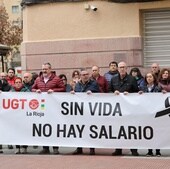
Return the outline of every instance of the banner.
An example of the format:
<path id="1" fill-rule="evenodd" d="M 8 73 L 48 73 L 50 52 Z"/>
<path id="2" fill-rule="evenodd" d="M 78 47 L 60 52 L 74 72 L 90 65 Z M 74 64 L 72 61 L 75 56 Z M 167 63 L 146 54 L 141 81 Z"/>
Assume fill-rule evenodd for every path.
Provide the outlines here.
<path id="1" fill-rule="evenodd" d="M 115 95 L 112 93 L 102 94 L 100 93 L 88 95 L 85 93 L 78 93 L 74 94 L 66 93 L 51 93 L 53 94 L 41 93 L 42 94 L 27 92 L 2 92 L 0 95 L 0 144 L 17 145 L 61 146 L 66 147 L 85 147 L 108 148 L 135 148 L 142 149 L 151 148 L 170 149 L 170 117 L 170 93 L 163 94 L 161 93 L 144 93 L 141 95 L 137 94 L 119 95 Z"/>

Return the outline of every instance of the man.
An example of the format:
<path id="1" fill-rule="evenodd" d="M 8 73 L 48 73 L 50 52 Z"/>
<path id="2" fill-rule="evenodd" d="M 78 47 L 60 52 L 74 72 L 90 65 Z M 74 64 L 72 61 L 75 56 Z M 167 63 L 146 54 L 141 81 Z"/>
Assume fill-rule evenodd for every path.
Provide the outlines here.
<path id="1" fill-rule="evenodd" d="M 113 61 L 114 62 L 110 62 L 109 67 L 109 71 L 108 72 L 104 74 L 104 76 L 108 82 L 109 86 L 110 84 L 110 80 L 111 82 L 112 77 L 118 74 L 118 70 L 116 69 L 118 69 L 118 65 L 117 62 Z"/>
<path id="2" fill-rule="evenodd" d="M 27 73 L 24 73 L 23 77 L 23 81 L 24 87 L 25 87 L 29 89 L 31 92 L 32 86 L 34 84 L 34 80 L 32 78 L 32 74 L 29 72 L 25 72 Z"/>
<path id="3" fill-rule="evenodd" d="M 156 78 L 158 79 L 159 74 L 160 72 L 160 68 L 158 63 L 153 63 L 151 66 L 151 71 L 154 75 L 155 73 Z"/>
<path id="4" fill-rule="evenodd" d="M 97 66 L 93 66 L 92 69 L 92 77 L 91 77 L 94 81 L 95 79 L 98 84 L 100 89 L 101 94 L 102 93 L 107 93 L 108 91 L 108 83 L 105 77 L 100 75 L 99 71 L 100 71 L 99 67 Z"/>
<path id="5" fill-rule="evenodd" d="M 6 79 L 7 76 L 5 72 L 1 72 L 0 75 L 0 91 L 5 91 L 3 92 L 8 91 L 10 91 L 11 87 L 8 83 Z"/>
<path id="6" fill-rule="evenodd" d="M 91 79 L 90 78 L 89 74 L 87 70 L 83 69 L 84 70 L 81 70 L 80 76 L 80 80 L 76 83 L 74 91 L 72 91 L 72 95 L 73 94 L 76 92 L 86 92 L 88 94 L 92 94 L 93 92 L 96 93 L 96 92 L 100 92 L 99 86 L 98 86 L 97 82 Z M 83 150 L 82 147 L 78 147 L 74 153 L 72 154 L 76 155 L 79 154 L 83 154 Z M 90 148 L 90 155 L 95 155 L 95 150 L 94 148 Z"/>
<path id="7" fill-rule="evenodd" d="M 42 66 L 42 72 L 41 72 L 39 77 L 37 77 L 32 87 L 32 92 L 38 92 L 36 93 L 46 92 L 50 94 L 50 93 L 57 92 L 65 92 L 65 87 L 63 82 L 59 77 L 55 75 L 55 72 L 52 72 L 51 64 L 49 63 L 44 63 Z M 48 154 L 50 153 L 49 148 L 48 146 L 43 146 L 43 150 L 39 153 L 42 154 Z M 58 147 L 53 147 L 53 150 L 54 154 L 59 154 Z"/>
<path id="8" fill-rule="evenodd" d="M 6 78 L 8 82 L 11 86 L 14 86 L 14 82 L 16 77 L 15 74 L 15 70 L 13 68 L 9 68 L 7 71 L 7 77 Z"/>
<path id="9" fill-rule="evenodd" d="M 127 74 L 127 66 L 125 62 L 120 62 L 118 65 L 118 72 L 119 72 L 117 76 L 114 76 L 111 80 L 110 87 L 110 91 L 114 93 L 115 95 L 119 95 L 120 93 L 124 93 L 126 95 L 129 93 L 134 93 L 139 91 L 137 83 L 134 77 L 130 75 Z M 118 155 L 122 155 L 122 149 L 116 149 L 115 152 L 114 152 L 111 154 L 115 156 Z M 131 149 L 132 155 L 137 156 L 139 155 L 137 151 L 137 149 Z"/>

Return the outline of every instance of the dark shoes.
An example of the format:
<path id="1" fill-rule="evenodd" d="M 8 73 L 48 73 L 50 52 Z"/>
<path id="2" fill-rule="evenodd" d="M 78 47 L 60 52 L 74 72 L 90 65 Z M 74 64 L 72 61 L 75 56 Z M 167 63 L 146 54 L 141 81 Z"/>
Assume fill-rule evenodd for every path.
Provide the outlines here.
<path id="1" fill-rule="evenodd" d="M 50 153 L 49 149 L 43 148 L 44 149 L 40 151 L 39 154 L 50 154 Z"/>
<path id="2" fill-rule="evenodd" d="M 116 149 L 115 152 L 112 153 L 112 156 L 121 156 L 122 154 L 122 149 Z"/>
<path id="3" fill-rule="evenodd" d="M 0 149 L 0 154 L 3 153 L 2 149 L 1 151 Z"/>
<path id="4" fill-rule="evenodd" d="M 55 154 L 55 155 L 59 154 L 58 147 L 53 147 L 53 154 Z"/>
<path id="5" fill-rule="evenodd" d="M 156 152 L 156 156 L 159 157 L 161 156 L 161 153 L 160 152 Z"/>
<path id="6" fill-rule="evenodd" d="M 138 154 L 137 149 L 131 149 L 132 155 L 135 156 L 139 156 L 139 152 Z"/>
<path id="7" fill-rule="evenodd" d="M 90 148 L 90 153 L 88 154 L 92 155 L 95 155 L 95 149 L 94 148 Z"/>
<path id="8" fill-rule="evenodd" d="M 83 152 L 82 148 L 77 148 L 73 153 L 73 155 L 78 155 L 83 154 Z"/>
<path id="9" fill-rule="evenodd" d="M 8 145 L 8 149 L 13 149 L 13 146 L 12 145 Z"/>
<path id="10" fill-rule="evenodd" d="M 145 155 L 148 157 L 149 157 L 153 156 L 153 152 L 149 152 Z"/>

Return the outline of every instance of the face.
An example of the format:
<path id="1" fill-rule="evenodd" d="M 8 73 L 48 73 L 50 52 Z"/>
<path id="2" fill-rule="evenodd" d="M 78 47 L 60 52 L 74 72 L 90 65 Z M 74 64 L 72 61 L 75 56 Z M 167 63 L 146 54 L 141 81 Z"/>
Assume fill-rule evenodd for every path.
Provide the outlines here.
<path id="1" fill-rule="evenodd" d="M 74 74 L 74 78 L 79 78 L 79 73 L 75 71 Z"/>
<path id="2" fill-rule="evenodd" d="M 16 79 L 15 82 L 15 84 L 14 84 L 16 88 L 21 88 L 22 86 L 22 81 L 20 79 Z"/>
<path id="3" fill-rule="evenodd" d="M 64 85 L 68 84 L 67 83 L 67 81 L 65 77 L 64 76 L 60 79 L 63 81 Z"/>
<path id="4" fill-rule="evenodd" d="M 93 77 L 97 77 L 99 74 L 99 68 L 97 66 L 93 66 L 92 69 L 92 73 Z"/>
<path id="5" fill-rule="evenodd" d="M 51 73 L 51 69 L 49 65 L 47 64 L 43 65 L 42 64 L 42 69 L 43 77 L 48 77 Z"/>
<path id="6" fill-rule="evenodd" d="M 109 67 L 109 69 L 112 73 L 113 72 L 117 70 L 117 65 L 112 63 L 111 63 Z"/>
<path id="7" fill-rule="evenodd" d="M 9 70 L 8 73 L 8 77 L 10 78 L 14 77 L 14 71 L 13 70 Z"/>
<path id="8" fill-rule="evenodd" d="M 83 83 L 84 81 L 84 83 L 87 82 L 89 79 L 89 73 L 86 71 L 81 71 L 81 76 L 80 77 Z"/>
<path id="9" fill-rule="evenodd" d="M 159 65 L 157 63 L 153 63 L 151 67 L 151 70 L 154 74 L 159 72 Z"/>
<path id="10" fill-rule="evenodd" d="M 168 79 L 169 75 L 169 72 L 166 70 L 165 70 L 162 75 L 162 79 Z"/>
<path id="11" fill-rule="evenodd" d="M 146 80 L 148 84 L 153 84 L 154 82 L 154 78 L 152 74 L 151 73 L 147 73 L 149 74 L 146 74 Z"/>
<path id="12" fill-rule="evenodd" d="M 137 72 L 133 71 L 132 70 L 132 75 L 133 77 L 137 77 Z"/>
<path id="13" fill-rule="evenodd" d="M 25 83 L 29 83 L 32 79 L 32 77 L 31 73 L 25 73 L 24 76 L 24 81 Z"/>
<path id="14" fill-rule="evenodd" d="M 6 73 L 2 72 L 1 74 L 0 72 L 0 79 L 3 80 L 1 79 L 6 79 Z"/>
<path id="15" fill-rule="evenodd" d="M 125 62 L 120 62 L 118 65 L 118 70 L 120 74 L 121 77 L 124 77 L 126 75 L 127 71 L 127 66 Z"/>

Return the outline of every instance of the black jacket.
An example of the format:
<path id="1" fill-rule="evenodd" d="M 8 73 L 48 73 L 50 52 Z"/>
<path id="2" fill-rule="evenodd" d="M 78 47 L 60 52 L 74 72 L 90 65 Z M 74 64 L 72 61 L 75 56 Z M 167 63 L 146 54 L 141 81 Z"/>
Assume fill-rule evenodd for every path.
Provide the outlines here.
<path id="1" fill-rule="evenodd" d="M 11 87 L 7 81 L 6 79 L 2 79 L 1 81 L 0 79 L 0 90 L 5 92 L 6 91 L 10 91 Z"/>
<path id="2" fill-rule="evenodd" d="M 138 86 L 136 80 L 133 76 L 126 74 L 126 76 L 122 79 L 120 78 L 120 74 L 119 74 L 115 76 L 111 79 L 110 88 L 109 86 L 109 91 L 114 92 L 117 90 L 120 92 L 125 92 L 125 91 L 130 93 L 134 93 L 139 91 Z"/>

